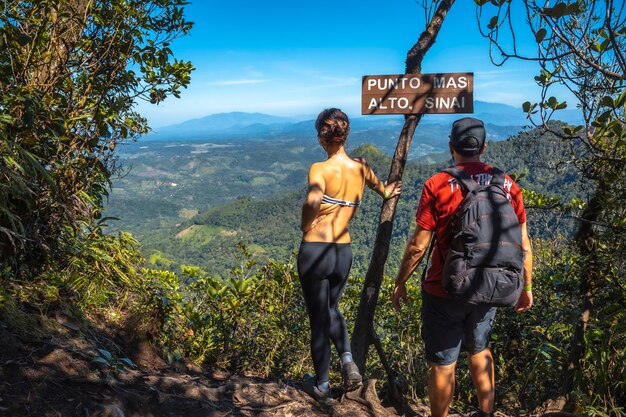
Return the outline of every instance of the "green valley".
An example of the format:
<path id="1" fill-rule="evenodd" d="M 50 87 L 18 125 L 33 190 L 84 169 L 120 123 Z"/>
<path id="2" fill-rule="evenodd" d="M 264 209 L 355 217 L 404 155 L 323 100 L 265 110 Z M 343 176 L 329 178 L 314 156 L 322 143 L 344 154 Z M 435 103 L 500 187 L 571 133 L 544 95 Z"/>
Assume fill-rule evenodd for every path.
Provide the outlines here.
<path id="1" fill-rule="evenodd" d="M 133 233 L 141 243 L 144 255 L 151 264 L 162 268 L 180 270 L 180 265 L 196 265 L 211 276 L 227 276 L 230 270 L 247 257 L 237 243 L 243 243 L 252 259 L 263 265 L 268 259 L 285 260 L 297 250 L 300 238 L 299 225 L 300 209 L 305 194 L 306 174 L 309 164 L 324 157 L 321 148 L 313 146 L 315 140 L 279 140 L 273 139 L 215 143 L 203 142 L 149 143 L 126 150 L 121 159 L 132 167 L 129 173 L 115 181 L 106 214 L 122 219 L 111 224 Z M 542 194 L 567 198 L 575 197 L 576 177 L 572 168 L 554 166 L 549 162 L 569 151 L 561 141 L 534 130 L 522 133 L 508 140 L 489 143 L 484 160 L 518 176 L 521 186 Z M 407 164 L 404 179 L 405 187 L 397 211 L 387 271 L 396 271 L 405 241 L 414 223 L 413 219 L 423 182 L 448 164 L 449 159 L 445 152 L 422 157 Z M 366 191 L 362 206 L 351 227 L 354 254 L 353 275 L 362 275 L 366 271 L 375 235 L 381 201 L 374 193 Z M 381 178 L 385 177 L 391 158 L 373 145 L 363 145 L 350 150 L 352 156 L 364 156 Z M 541 209 L 530 215 L 529 225 L 532 235 L 546 236 L 557 219 L 553 213 L 547 216 Z"/>

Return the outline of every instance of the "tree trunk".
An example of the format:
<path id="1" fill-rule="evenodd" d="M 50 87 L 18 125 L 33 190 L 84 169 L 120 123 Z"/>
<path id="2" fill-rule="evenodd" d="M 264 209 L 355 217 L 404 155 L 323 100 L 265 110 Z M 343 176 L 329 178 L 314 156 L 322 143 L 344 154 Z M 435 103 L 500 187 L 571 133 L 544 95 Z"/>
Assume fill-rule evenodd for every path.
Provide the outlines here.
<path id="1" fill-rule="evenodd" d="M 597 253 L 597 246 L 598 238 L 593 228 L 593 224 L 597 221 L 602 210 L 602 203 L 605 186 L 603 182 L 599 181 L 594 195 L 581 215 L 582 219 L 575 237 L 575 241 L 585 266 L 580 280 L 580 294 L 582 298 L 582 307 L 570 345 L 570 349 L 562 381 L 559 401 L 564 406 L 567 401 L 567 397 L 573 389 L 576 372 L 580 366 L 580 362 L 585 352 L 585 345 L 584 340 L 588 322 L 593 306 L 593 300 L 595 292 L 601 278 L 600 263 Z"/>
<path id="2" fill-rule="evenodd" d="M 27 29 L 25 34 L 29 34 L 35 39 L 30 47 L 34 49 L 38 39 L 46 30 L 46 25 L 52 25 L 49 29 L 50 34 L 46 47 L 50 55 L 48 62 L 43 66 L 33 69 L 30 64 L 31 51 L 24 65 L 24 72 L 23 77 L 27 84 L 47 93 L 51 92 L 55 87 L 60 79 L 68 77 L 68 61 L 73 49 L 83 34 L 90 12 L 94 6 L 92 0 L 74 0 L 70 2 L 60 2 L 58 8 L 53 7 L 50 12 L 49 21 L 45 21 L 41 24 Z M 59 16 L 69 16 L 69 18 L 59 18 Z"/>
<path id="3" fill-rule="evenodd" d="M 597 246 L 598 238 L 593 228 L 593 224 L 598 220 L 602 210 L 602 199 L 607 187 L 599 180 L 594 196 L 581 214 L 581 221 L 574 239 L 584 266 L 580 277 L 579 292 L 582 299 L 582 306 L 570 344 L 570 349 L 567 360 L 564 366 L 565 370 L 557 398 L 548 400 L 534 412 L 540 413 L 552 411 L 562 411 L 566 406 L 569 400 L 569 395 L 574 387 L 576 372 L 580 366 L 580 362 L 585 352 L 585 344 L 584 340 L 587 327 L 593 306 L 593 300 L 595 292 L 601 278 L 600 263 L 597 254 Z"/>
<path id="4" fill-rule="evenodd" d="M 374 329 L 373 322 L 385 265 L 388 255 L 397 201 L 398 197 L 384 201 L 382 205 L 379 224 L 369 267 L 362 292 L 351 343 L 352 351 L 355 362 L 363 374 L 365 373 L 368 348 L 373 342 Z M 433 44 L 445 18 L 455 0 L 442 0 L 426 29 L 420 36 L 417 42 L 406 55 L 406 74 L 419 74 L 421 70 L 421 65 L 424 55 Z M 392 162 L 388 182 L 394 182 L 402 179 L 403 173 L 414 132 L 421 118 L 421 115 L 407 115 L 403 126 Z M 390 387 L 395 386 L 395 381 L 390 381 Z M 378 352 L 381 357 L 384 352 Z"/>

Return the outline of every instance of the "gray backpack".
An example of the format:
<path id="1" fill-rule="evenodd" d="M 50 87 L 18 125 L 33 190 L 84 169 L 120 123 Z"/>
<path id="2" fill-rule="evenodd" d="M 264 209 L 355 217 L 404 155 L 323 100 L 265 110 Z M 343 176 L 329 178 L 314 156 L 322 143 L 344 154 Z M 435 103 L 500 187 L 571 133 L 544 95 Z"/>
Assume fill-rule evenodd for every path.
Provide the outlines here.
<path id="1" fill-rule="evenodd" d="M 466 172 L 454 167 L 444 170 L 458 181 L 464 192 L 464 199 L 452 217 L 449 229 L 451 236 L 450 250 L 444 262 L 442 280 L 445 291 L 453 298 L 459 299 L 471 304 L 483 304 L 495 306 L 515 306 L 523 289 L 523 273 L 524 255 L 521 244 L 522 238 L 521 225 L 504 189 L 505 173 L 494 167 L 492 182 L 488 185 L 478 185 Z"/>

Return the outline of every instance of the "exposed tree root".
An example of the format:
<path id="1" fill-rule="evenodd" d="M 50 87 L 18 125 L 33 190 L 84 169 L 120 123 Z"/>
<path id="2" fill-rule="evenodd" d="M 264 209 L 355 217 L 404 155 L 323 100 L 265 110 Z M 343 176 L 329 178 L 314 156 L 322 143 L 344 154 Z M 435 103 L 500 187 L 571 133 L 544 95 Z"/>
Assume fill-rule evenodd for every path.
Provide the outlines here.
<path id="1" fill-rule="evenodd" d="M 360 389 L 344 394 L 345 398 L 366 406 L 369 412 L 372 417 L 386 417 L 397 416 L 397 414 L 387 409 L 382 405 L 377 393 L 376 388 L 377 379 L 367 379 Z"/>
<path id="2" fill-rule="evenodd" d="M 534 410 L 534 414 L 542 416 L 547 415 L 554 417 L 560 416 L 562 413 L 564 417 L 572 414 L 561 411 L 567 406 L 568 399 L 564 396 L 560 396 L 556 398 L 548 400 Z"/>
<path id="3" fill-rule="evenodd" d="M 560 411 L 557 411 L 553 412 L 547 412 L 540 415 L 539 417 L 580 417 L 579 415 L 572 413 Z"/>
<path id="4" fill-rule="evenodd" d="M 392 368 L 387 359 L 383 348 L 380 339 L 373 328 L 371 330 L 371 340 L 374 345 L 378 355 L 385 370 L 387 375 L 388 381 L 388 398 L 396 404 L 402 404 L 402 394 L 398 388 L 397 382 L 397 375 L 396 371 Z"/>

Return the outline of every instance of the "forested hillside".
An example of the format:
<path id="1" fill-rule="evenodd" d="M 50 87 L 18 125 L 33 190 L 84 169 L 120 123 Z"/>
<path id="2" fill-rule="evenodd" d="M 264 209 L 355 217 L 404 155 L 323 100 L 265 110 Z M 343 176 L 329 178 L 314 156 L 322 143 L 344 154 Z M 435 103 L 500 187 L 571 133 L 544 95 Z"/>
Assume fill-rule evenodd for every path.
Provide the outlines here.
<path id="1" fill-rule="evenodd" d="M 300 122 L 283 132 L 275 133 L 265 131 L 254 124 L 248 129 L 234 129 L 235 133 L 215 135 L 206 134 L 202 140 L 190 135 L 167 141 L 144 140 L 118 147 L 118 169 L 112 181 L 112 188 L 105 202 L 105 216 L 117 217 L 119 221 L 108 221 L 109 230 L 126 230 L 132 232 L 146 247 L 152 247 L 153 238 L 171 232 L 177 225 L 194 216 L 240 197 L 258 198 L 267 200 L 293 191 L 302 185 L 309 165 L 325 156 L 313 133 L 313 121 Z M 372 144 L 388 155 L 393 154 L 400 119 L 356 119 L 347 149 L 351 152 L 363 144 Z M 412 155 L 417 156 L 445 150 L 449 126 L 441 124 L 428 124 L 418 129 Z M 488 125 L 490 139 L 502 140 L 517 132 L 517 127 Z M 248 120 L 257 120 L 256 115 L 234 114 L 220 116 L 221 124 L 244 123 Z M 190 121 L 191 125 L 203 130 L 212 129 L 198 121 Z M 219 122 L 210 116 L 206 122 L 217 122 L 215 129 L 220 129 Z M 260 125 L 271 130 L 271 125 Z"/>
<path id="2" fill-rule="evenodd" d="M 254 260 L 262 264 L 271 258 L 277 260 L 287 259 L 297 249 L 301 234 L 299 230 L 300 212 L 306 189 L 306 171 L 299 169 L 289 176 L 290 181 L 283 185 L 283 191 L 272 195 L 266 186 L 267 194 L 255 193 L 209 209 L 176 226 L 155 230 L 148 225 L 135 229 L 135 234 L 141 237 L 145 255 L 155 265 L 177 269 L 183 264 L 196 265 L 209 274 L 216 276 L 226 276 L 232 267 L 239 264 L 242 253 L 237 247 L 238 242 L 244 243 Z M 575 170 L 567 166 L 557 166 L 553 161 L 567 158 L 571 150 L 554 136 L 536 129 L 521 133 L 506 141 L 490 142 L 485 155 L 485 161 L 494 164 L 519 177 L 520 185 L 539 194 L 566 199 L 582 197 Z M 424 180 L 446 166 L 449 162 L 434 164 L 409 162 L 405 174 L 405 186 L 396 217 L 387 271 L 396 271 L 410 230 Z M 351 226 L 354 254 L 353 275 L 362 275 L 367 268 L 376 230 L 381 201 L 379 197 L 368 190 L 365 194 L 363 204 Z M 350 153 L 354 156 L 364 157 L 381 178 L 385 178 L 391 158 L 372 146 L 361 146 Z M 557 218 L 553 215 L 546 217 L 542 211 L 531 211 L 529 226 L 533 237 L 546 237 Z M 226 180 L 214 198 L 219 199 L 219 192 L 238 192 L 247 188 L 231 187 Z M 279 175 L 280 171 L 276 164 L 268 167 L 267 176 Z M 233 169 L 222 166 L 222 178 L 231 178 Z M 281 157 L 293 155 L 286 143 Z M 245 167 L 240 170 L 235 168 L 237 175 L 244 175 Z"/>
<path id="3" fill-rule="evenodd" d="M 218 143 L 202 141 L 172 142 L 142 142 L 120 149 L 122 173 L 112 180 L 112 189 L 106 203 L 106 215 L 116 217 L 120 220 L 108 222 L 112 230 L 128 230 L 149 246 L 155 231 L 166 228 L 170 231 L 178 223 L 208 209 L 224 204 L 239 196 L 262 198 L 283 193 L 298 186 L 306 172 L 306 166 L 316 158 L 322 158 L 322 151 L 317 149 L 305 153 L 314 139 L 264 141 L 250 138 L 246 140 Z"/>

